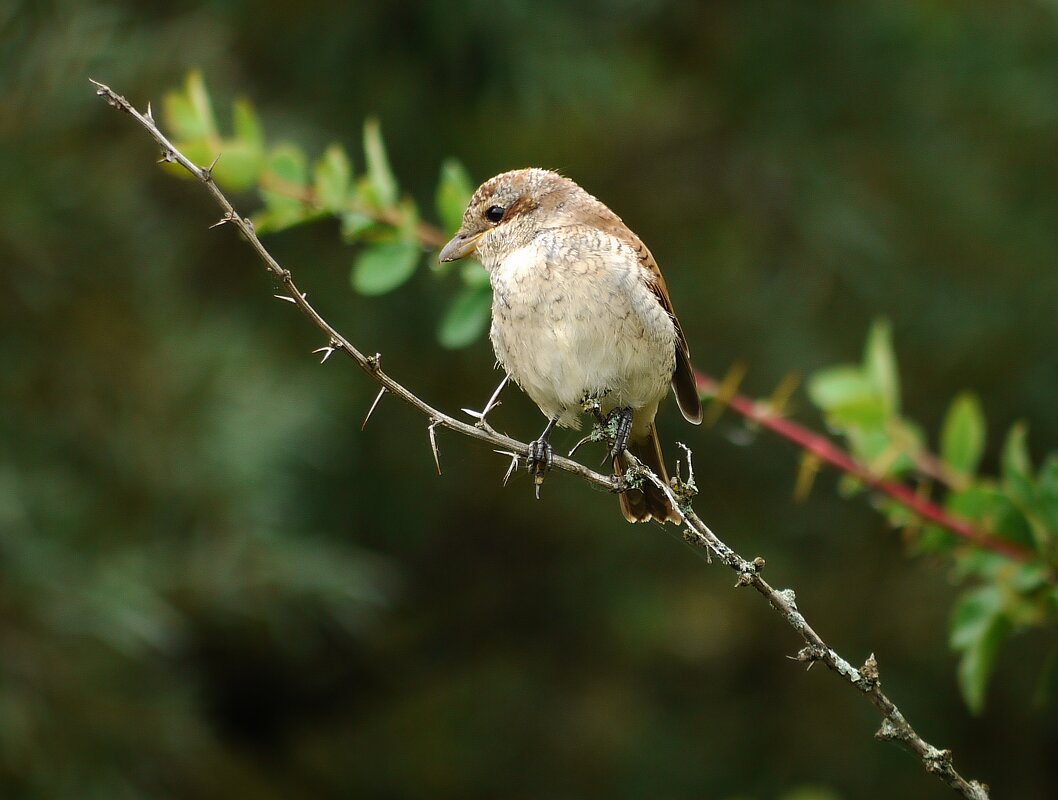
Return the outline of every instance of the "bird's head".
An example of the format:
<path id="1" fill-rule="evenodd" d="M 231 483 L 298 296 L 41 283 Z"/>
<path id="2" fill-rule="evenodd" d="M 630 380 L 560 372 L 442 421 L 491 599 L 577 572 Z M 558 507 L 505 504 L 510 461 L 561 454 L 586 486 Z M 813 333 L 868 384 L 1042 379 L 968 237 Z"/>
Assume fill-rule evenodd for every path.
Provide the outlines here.
<path id="1" fill-rule="evenodd" d="M 574 223 L 586 207 L 603 205 L 572 181 L 554 172 L 537 168 L 528 168 L 502 173 L 484 182 L 475 192 L 464 214 L 460 229 L 441 251 L 439 260 L 447 263 L 475 253 L 486 267 L 490 268 L 507 254 L 529 243 L 538 231 Z"/>

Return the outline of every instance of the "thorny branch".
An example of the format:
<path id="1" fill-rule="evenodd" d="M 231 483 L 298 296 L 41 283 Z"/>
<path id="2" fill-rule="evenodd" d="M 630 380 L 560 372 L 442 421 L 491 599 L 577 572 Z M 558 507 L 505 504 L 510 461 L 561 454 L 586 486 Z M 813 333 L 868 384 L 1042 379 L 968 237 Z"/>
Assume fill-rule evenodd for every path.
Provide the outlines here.
<path id="1" fill-rule="evenodd" d="M 827 645 L 799 612 L 792 589 L 776 590 L 760 576 L 765 563 L 760 556 L 748 562 L 718 538 L 675 491 L 650 471 L 639 467 L 639 477 L 657 484 L 684 513 L 686 527 L 681 537 L 689 544 L 715 556 L 739 575 L 735 586 L 753 586 L 801 637 L 805 645 L 794 659 L 810 665 L 820 661 L 867 697 L 884 718 L 876 737 L 901 744 L 918 757 L 926 769 L 968 800 L 989 800 L 986 785 L 964 779 L 953 767 L 951 751 L 935 748 L 919 736 L 893 702 L 882 691 L 877 664 L 872 654 L 858 670 Z M 332 351 L 341 350 L 380 387 L 380 395 L 390 393 L 427 417 L 432 451 L 437 458 L 435 428 L 443 427 L 489 445 L 516 460 L 525 458 L 529 446 L 484 426 L 466 424 L 430 406 L 381 370 L 381 355 L 363 355 L 316 311 L 293 281 L 290 271 L 281 266 L 261 243 L 249 219 L 240 215 L 213 180 L 211 169 L 194 165 L 157 127 L 149 111 L 143 115 L 125 99 L 100 82 L 92 81 L 101 97 L 112 106 L 132 116 L 162 146 L 162 161 L 177 162 L 201 182 L 224 212 L 217 225 L 230 224 L 237 228 L 257 253 L 273 277 L 282 284 L 288 294 L 282 298 L 291 301 L 327 338 L 324 360 Z M 614 491 L 615 480 L 569 459 L 555 455 L 553 467 L 579 477 L 590 484 Z"/>

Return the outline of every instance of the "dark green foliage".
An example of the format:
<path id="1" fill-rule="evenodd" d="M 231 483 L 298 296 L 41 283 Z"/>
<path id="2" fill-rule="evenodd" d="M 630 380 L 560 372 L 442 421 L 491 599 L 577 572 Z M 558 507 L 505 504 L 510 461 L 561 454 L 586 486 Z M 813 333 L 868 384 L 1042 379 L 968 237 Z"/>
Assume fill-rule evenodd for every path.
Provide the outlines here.
<path id="1" fill-rule="evenodd" d="M 14 0 L 0 10 L 0 558 L 0 795 L 6 798 L 572 797 L 775 798 L 949 797 L 906 753 L 874 741 L 871 713 L 829 675 L 788 661 L 798 645 L 770 611 L 653 529 L 623 525 L 611 497 L 557 476 L 538 504 L 523 473 L 499 487 L 508 460 L 443 432 L 438 478 L 422 421 L 384 397 L 365 431 L 358 430 L 376 389 L 337 355 L 321 367 L 310 351 L 325 344 L 291 307 L 231 229 L 198 185 L 165 178 L 143 133 L 92 95 L 89 77 L 107 82 L 199 151 L 243 211 L 274 227 L 266 242 L 332 322 L 430 401 L 445 409 L 480 408 L 499 380 L 483 330 L 487 300 L 481 269 L 434 265 L 429 243 L 399 290 L 366 298 L 349 289 L 356 257 L 438 219 L 443 242 L 474 182 L 502 170 L 535 164 L 560 169 L 607 202 L 644 238 L 662 265 L 699 368 L 718 376 L 736 359 L 751 365 L 742 391 L 764 397 L 791 369 L 806 375 L 854 357 L 872 318 L 887 317 L 900 364 L 899 425 L 863 445 L 881 456 L 872 468 L 918 483 L 908 453 L 937 452 L 953 396 L 971 387 L 987 422 L 976 472 L 932 493 L 1052 562 L 1058 500 L 1054 303 L 1058 168 L 1058 19 L 1046 4 L 561 2 L 182 4 Z M 1002 797 L 1046 797 L 1054 781 L 1058 678 L 1052 590 L 1035 567 L 983 554 L 862 491 L 844 501 L 825 470 L 806 504 L 789 502 L 799 453 L 725 413 L 715 430 L 688 429 L 670 403 L 658 417 L 663 439 L 694 447 L 699 512 L 740 550 L 765 556 L 769 581 L 796 588 L 800 607 L 849 658 L 877 652 L 884 685 L 926 735 Z M 526 440 L 544 424 L 531 404 L 510 388 L 489 422 Z M 168 125 L 167 89 L 188 100 L 176 113 L 203 122 L 191 71 L 208 77 L 214 110 L 207 126 L 181 133 Z M 366 118 L 379 120 L 393 184 L 373 186 L 362 134 Z M 964 688 L 988 693 L 981 716 L 969 715 L 955 679 L 963 653 Z M 819 431 L 826 423 L 800 394 L 786 412 Z M 587 464 L 604 458 L 601 446 L 580 450 Z M 383 219 L 377 193 L 397 192 Z"/>

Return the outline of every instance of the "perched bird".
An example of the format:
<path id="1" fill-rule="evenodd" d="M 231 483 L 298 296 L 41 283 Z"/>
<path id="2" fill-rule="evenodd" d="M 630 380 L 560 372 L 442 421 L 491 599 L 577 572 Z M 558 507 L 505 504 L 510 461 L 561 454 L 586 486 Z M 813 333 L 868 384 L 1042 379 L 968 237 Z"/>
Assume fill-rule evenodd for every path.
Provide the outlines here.
<path id="1" fill-rule="evenodd" d="M 626 449 L 667 483 L 668 477 L 653 419 L 670 383 L 685 419 L 698 425 L 702 414 L 686 339 L 675 315 L 662 274 L 650 251 L 613 211 L 574 182 L 552 171 L 532 168 L 506 172 L 489 179 L 476 190 L 464 214 L 460 229 L 439 253 L 442 263 L 474 254 L 488 271 L 493 292 L 491 339 L 499 363 L 550 420 L 542 434 L 530 447 L 529 468 L 539 487 L 552 456 L 548 439 L 555 425 L 577 429 L 581 412 L 593 407 L 617 420 L 612 456 L 616 475 L 623 475 L 627 467 Z M 643 481 L 641 488 L 628 488 L 619 495 L 622 513 L 628 521 L 683 521 L 681 516 L 658 486 Z"/>

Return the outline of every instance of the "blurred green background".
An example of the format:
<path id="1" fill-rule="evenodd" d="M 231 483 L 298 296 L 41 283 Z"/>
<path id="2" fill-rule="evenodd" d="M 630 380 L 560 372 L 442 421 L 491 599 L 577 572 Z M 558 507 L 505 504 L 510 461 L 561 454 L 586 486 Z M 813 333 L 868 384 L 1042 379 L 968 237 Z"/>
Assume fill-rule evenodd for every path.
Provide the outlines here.
<path id="1" fill-rule="evenodd" d="M 738 358 L 750 364 L 745 390 L 765 396 L 785 376 L 856 358 L 871 318 L 892 320 L 907 413 L 935 431 L 951 396 L 964 387 L 979 392 L 989 419 L 991 469 L 1003 430 L 1026 417 L 1035 455 L 1058 442 L 1056 330 L 1058 306 L 1058 7 L 1052 2 L 687 3 L 446 0 L 434 3 L 120 3 L 10 0 L 0 8 L 0 725 L 0 795 L 6 798 L 302 797 L 945 798 L 950 792 L 896 746 L 874 742 L 875 711 L 832 676 L 788 661 L 800 643 L 768 607 L 653 527 L 626 526 L 613 499 L 556 473 L 536 503 L 524 475 L 501 488 L 505 459 L 442 431 L 442 476 L 436 476 L 422 419 L 385 400 L 364 433 L 358 427 L 376 389 L 343 358 L 319 366 L 308 351 L 325 343 L 274 291 L 253 254 L 228 229 L 206 230 L 218 213 L 200 187 L 162 174 L 146 134 L 95 98 L 88 77 L 104 81 L 143 109 L 200 67 L 223 108 L 236 95 L 251 98 L 270 133 L 317 152 L 337 140 L 355 154 L 364 117 L 378 115 L 401 186 L 428 209 L 442 159 L 457 156 L 476 179 L 526 164 L 560 169 L 607 202 L 644 238 L 662 264 L 699 368 L 720 375 Z M 1004 797 L 1047 796 L 1058 755 L 1058 700 L 1034 682 L 1054 646 L 1054 629 L 1020 636 L 1003 650 L 984 715 L 972 718 L 958 698 L 946 626 L 956 589 L 947 560 L 914 559 L 864 499 L 841 500 L 828 473 L 804 505 L 790 499 L 799 453 L 771 436 L 752 437 L 728 414 L 715 429 L 687 429 L 670 403 L 661 416 L 662 439 L 695 448 L 701 516 L 745 556 L 765 555 L 769 581 L 796 588 L 801 607 L 824 637 L 851 660 L 877 653 L 886 689 L 930 742 L 955 749 L 957 766 Z M 457 352 L 437 345 L 435 328 L 458 283 L 424 269 L 397 293 L 366 300 L 348 287 L 353 251 L 339 243 L 337 224 L 322 222 L 266 240 L 331 322 L 427 400 L 449 410 L 481 406 L 498 378 L 487 341 Z M 527 399 L 510 391 L 492 423 L 526 440 L 543 422 Z M 792 408 L 799 421 L 822 427 L 801 394 Z"/>

